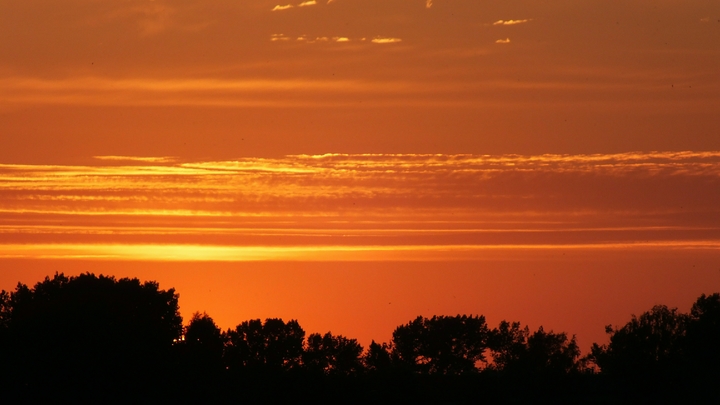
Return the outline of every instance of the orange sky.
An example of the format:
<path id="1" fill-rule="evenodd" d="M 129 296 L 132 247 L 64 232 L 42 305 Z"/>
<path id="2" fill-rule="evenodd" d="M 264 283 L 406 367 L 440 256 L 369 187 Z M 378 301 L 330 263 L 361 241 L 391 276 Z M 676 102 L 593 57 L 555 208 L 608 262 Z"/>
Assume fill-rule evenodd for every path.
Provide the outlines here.
<path id="1" fill-rule="evenodd" d="M 309 332 L 330 330 L 362 339 L 388 340 L 393 327 L 420 315 L 485 313 L 493 324 L 504 318 L 578 333 L 582 346 L 603 338 L 604 324 L 621 322 L 659 302 L 686 308 L 697 295 L 720 290 L 720 161 L 720 4 L 716 1 L 597 1 L 341 0 L 280 3 L 264 1 L 69 0 L 61 2 L 0 0 L 0 288 L 12 288 L 19 279 L 30 284 L 57 270 L 106 272 L 157 280 L 180 291 L 183 315 L 205 309 L 225 328 L 252 317 L 296 317 Z"/>

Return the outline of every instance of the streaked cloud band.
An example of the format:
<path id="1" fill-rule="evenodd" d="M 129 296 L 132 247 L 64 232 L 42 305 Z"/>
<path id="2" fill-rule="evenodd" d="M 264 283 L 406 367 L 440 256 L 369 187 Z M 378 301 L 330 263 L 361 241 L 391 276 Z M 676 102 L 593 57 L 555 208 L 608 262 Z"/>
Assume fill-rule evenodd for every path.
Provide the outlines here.
<path id="1" fill-rule="evenodd" d="M 0 164 L 0 242 L 8 256 L 20 240 L 29 245 L 64 244 L 127 244 L 150 243 L 232 246 L 301 246 L 352 247 L 353 255 L 365 254 L 360 246 L 415 246 L 415 250 L 435 246 L 473 246 L 471 253 L 494 246 L 618 246 L 646 244 L 711 248 L 720 237 L 720 151 L 692 152 L 667 152 L 571 155 L 330 154 L 287 156 L 283 158 L 245 158 L 227 161 L 188 161 L 164 157 L 98 156 L 98 166 Z"/>

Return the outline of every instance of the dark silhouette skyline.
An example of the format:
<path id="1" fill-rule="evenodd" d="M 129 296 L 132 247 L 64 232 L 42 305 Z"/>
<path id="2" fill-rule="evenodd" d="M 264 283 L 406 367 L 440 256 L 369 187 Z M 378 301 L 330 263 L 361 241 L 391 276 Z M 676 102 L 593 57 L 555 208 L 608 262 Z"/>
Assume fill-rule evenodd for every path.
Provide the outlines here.
<path id="1" fill-rule="evenodd" d="M 518 322 L 503 321 L 492 329 L 482 315 L 418 317 L 396 328 L 390 342 L 372 343 L 366 349 L 352 338 L 330 333 L 306 333 L 297 320 L 257 319 L 244 321 L 223 332 L 208 313 L 195 313 L 183 327 L 175 289 L 162 290 L 157 283 L 85 273 L 72 278 L 57 273 L 31 287 L 19 283 L 14 292 L 0 292 L 0 380 L 7 398 L 23 402 L 54 402 L 68 400 L 80 403 L 175 402 L 271 403 L 280 402 L 353 402 L 476 403 L 484 401 L 511 403 L 519 402 L 672 403 L 693 400 L 720 400 L 720 293 L 699 296 L 688 314 L 659 304 L 622 325 L 606 327 L 610 343 L 593 345 L 588 355 L 582 356 L 574 337 L 564 332 L 545 331 L 541 325 L 535 332 Z"/>

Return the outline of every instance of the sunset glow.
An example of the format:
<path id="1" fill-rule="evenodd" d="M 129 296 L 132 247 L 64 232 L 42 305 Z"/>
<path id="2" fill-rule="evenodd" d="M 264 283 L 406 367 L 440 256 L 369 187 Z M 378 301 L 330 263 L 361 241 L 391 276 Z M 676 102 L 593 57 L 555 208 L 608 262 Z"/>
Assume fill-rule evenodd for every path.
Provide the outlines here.
<path id="1" fill-rule="evenodd" d="M 12 289 L 19 280 L 31 284 L 56 271 L 107 273 L 159 280 L 163 288 L 177 287 L 183 316 L 207 310 L 224 329 L 250 318 L 295 317 L 304 325 L 357 337 L 363 343 L 386 341 L 393 327 L 420 315 L 486 314 L 494 323 L 506 318 L 578 334 L 583 349 L 604 338 L 604 327 L 657 303 L 685 305 L 701 294 L 720 290 L 720 11 L 717 1 L 606 2 L 429 0 L 185 1 L 154 0 L 38 2 L 0 0 L 0 289 Z"/>

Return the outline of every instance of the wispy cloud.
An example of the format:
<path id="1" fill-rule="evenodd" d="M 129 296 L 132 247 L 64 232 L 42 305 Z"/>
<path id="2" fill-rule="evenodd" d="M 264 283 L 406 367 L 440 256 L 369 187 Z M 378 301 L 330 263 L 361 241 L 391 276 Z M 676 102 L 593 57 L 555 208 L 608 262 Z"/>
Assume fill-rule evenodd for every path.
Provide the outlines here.
<path id="1" fill-rule="evenodd" d="M 698 241 L 674 241 L 618 243 L 591 243 L 567 245 L 541 244 L 457 245 L 381 245 L 359 246 L 238 246 L 179 244 L 20 244 L 0 245 L 0 258 L 17 258 L 78 260 L 79 259 L 124 261 L 209 262 L 292 261 L 459 261 L 471 259 L 480 260 L 487 251 L 550 250 L 554 251 L 581 250 L 661 250 L 671 249 L 716 250 L 720 249 L 720 240 L 700 240 Z"/>
<path id="2" fill-rule="evenodd" d="M 309 1 L 305 1 L 299 4 L 298 7 L 303 7 L 316 5 L 317 4 L 316 0 L 307 0 Z"/>
<path id="3" fill-rule="evenodd" d="M 0 164 L 0 257 L 82 257 L 157 260 L 271 260 L 289 255 L 298 260 L 311 259 L 313 248 L 319 257 L 367 260 L 385 251 L 434 252 L 447 258 L 450 252 L 474 255 L 489 249 L 659 248 L 718 249 L 720 237 L 720 152 L 636 152 L 619 154 L 563 155 L 326 154 L 287 156 L 283 158 L 245 158 L 227 161 L 181 162 L 162 157 L 102 156 L 103 164 L 83 166 Z M 123 166 L 124 161 L 144 163 Z"/>
<path id="4" fill-rule="evenodd" d="M 280 11 L 289 9 L 294 7 L 293 5 L 289 4 L 287 5 L 277 5 L 270 11 Z"/>
<path id="5" fill-rule="evenodd" d="M 168 163 L 176 161 L 178 159 L 175 157 L 147 157 L 125 156 L 118 156 L 108 155 L 106 156 L 94 156 L 93 158 L 100 160 L 117 161 L 128 161 L 147 162 L 164 163 Z"/>
<path id="6" fill-rule="evenodd" d="M 377 37 L 371 40 L 372 43 L 381 44 L 385 44 L 398 43 L 402 41 L 403 40 L 399 38 L 385 37 Z"/>
<path id="7" fill-rule="evenodd" d="M 291 38 L 283 34 L 272 34 L 270 40 L 273 41 L 287 41 Z"/>
<path id="8" fill-rule="evenodd" d="M 433 4 L 433 0 L 426 0 L 426 8 L 431 8 Z"/>
<path id="9" fill-rule="evenodd" d="M 72 79 L 50 80 L 30 78 L 16 78 L 0 79 L 0 86 L 4 92 L 0 103 L 43 103 L 47 104 L 96 105 L 213 105 L 224 106 L 239 105 L 287 106 L 283 100 L 293 105 L 308 105 L 307 98 L 301 101 L 291 94 L 311 94 L 315 97 L 336 93 L 358 92 L 365 93 L 377 91 L 385 94 L 389 92 L 414 93 L 422 89 L 407 83 L 378 83 L 341 80 L 294 80 L 260 79 L 238 80 L 203 79 L 121 79 L 90 77 Z M 299 41 L 310 42 L 321 42 L 342 44 L 351 40 L 346 37 L 318 37 L 314 39 L 305 37 Z M 299 40 L 283 34 L 275 34 L 270 37 L 271 41 L 286 42 Z M 277 92 L 282 92 L 283 96 L 279 99 Z"/>
<path id="10" fill-rule="evenodd" d="M 523 19 L 521 20 L 499 20 L 493 23 L 493 25 L 514 25 L 526 23 L 530 21 L 532 21 L 532 19 Z"/>
<path id="11" fill-rule="evenodd" d="M 494 42 L 497 44 L 507 44 L 511 42 L 512 41 L 508 38 L 504 39 L 499 39 Z"/>

